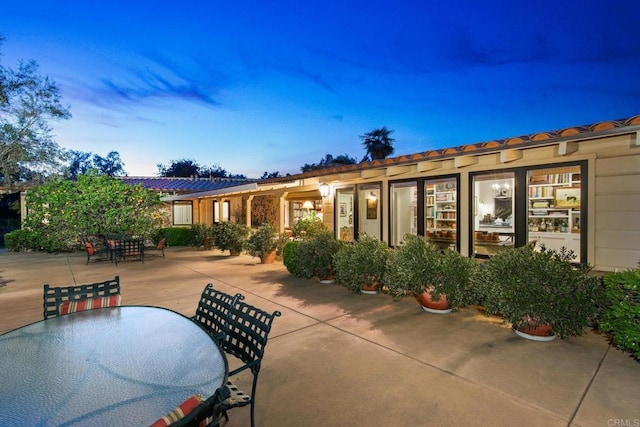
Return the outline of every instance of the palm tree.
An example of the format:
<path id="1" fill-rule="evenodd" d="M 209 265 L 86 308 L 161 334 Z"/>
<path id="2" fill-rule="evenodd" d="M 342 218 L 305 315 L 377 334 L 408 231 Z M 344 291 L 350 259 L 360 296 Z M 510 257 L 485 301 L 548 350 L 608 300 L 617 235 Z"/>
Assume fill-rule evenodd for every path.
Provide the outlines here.
<path id="1" fill-rule="evenodd" d="M 369 160 L 373 161 L 385 158 L 394 153 L 394 149 L 392 145 L 395 139 L 390 137 L 390 134 L 394 132 L 394 130 L 390 130 L 383 126 L 382 128 L 373 130 L 359 137 L 364 141 L 362 143 L 365 148 L 367 153 L 363 161 Z"/>

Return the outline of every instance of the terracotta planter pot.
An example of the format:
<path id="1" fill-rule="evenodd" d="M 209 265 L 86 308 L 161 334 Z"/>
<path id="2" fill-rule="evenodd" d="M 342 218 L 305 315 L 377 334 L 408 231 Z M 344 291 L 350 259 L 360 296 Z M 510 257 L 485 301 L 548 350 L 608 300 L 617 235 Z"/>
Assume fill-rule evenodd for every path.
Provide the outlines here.
<path id="1" fill-rule="evenodd" d="M 379 284 L 376 282 L 373 283 L 368 285 L 362 285 L 361 292 L 364 294 L 374 295 L 378 293 L 378 288 Z"/>
<path id="2" fill-rule="evenodd" d="M 276 257 L 276 251 L 273 251 L 266 254 L 263 254 L 261 257 L 261 263 L 264 264 L 270 264 L 274 262 Z"/>
<path id="3" fill-rule="evenodd" d="M 335 282 L 335 278 L 332 274 L 331 276 L 324 278 L 322 278 L 318 277 L 318 281 L 322 284 L 332 284 Z"/>
<path id="4" fill-rule="evenodd" d="M 437 300 L 432 299 L 430 290 L 428 290 L 416 296 L 417 300 L 421 305 L 424 310 L 431 313 L 441 314 L 445 314 L 451 312 L 451 307 L 445 295 L 441 294 L 439 299 Z"/>
<path id="5" fill-rule="evenodd" d="M 535 341 L 551 341 L 555 339 L 555 335 L 553 335 L 552 329 L 552 325 L 539 325 L 529 329 L 519 328 L 514 327 L 513 330 L 516 335 L 520 336 L 527 339 Z"/>

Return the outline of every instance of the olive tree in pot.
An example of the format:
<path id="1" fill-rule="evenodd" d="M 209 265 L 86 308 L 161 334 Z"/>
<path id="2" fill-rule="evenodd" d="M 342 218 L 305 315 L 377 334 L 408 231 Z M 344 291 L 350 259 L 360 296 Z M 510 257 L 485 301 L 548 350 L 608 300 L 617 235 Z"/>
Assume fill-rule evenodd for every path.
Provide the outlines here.
<path id="1" fill-rule="evenodd" d="M 550 341 L 556 336 L 563 338 L 582 335 L 585 327 L 589 326 L 596 319 L 601 291 L 598 278 L 589 274 L 591 267 L 586 264 L 575 266 L 570 262 L 575 258 L 574 253 L 563 247 L 559 251 L 543 248 L 538 252 L 528 246 L 516 248 L 505 248 L 485 262 L 476 284 L 480 289 L 487 315 L 498 313 L 510 324 L 517 335 L 539 341 Z"/>
<path id="2" fill-rule="evenodd" d="M 350 290 L 357 293 L 376 294 L 379 286 L 386 271 L 390 250 L 386 243 L 373 236 L 363 233 L 356 242 L 343 245 L 334 256 L 333 259 L 336 275 L 336 281 Z"/>
<path id="3" fill-rule="evenodd" d="M 219 249 L 223 251 L 228 250 L 232 256 L 236 256 L 240 254 L 243 249 L 249 234 L 249 228 L 245 225 L 229 221 L 225 221 L 215 225 L 212 232 L 214 244 Z"/>
<path id="4" fill-rule="evenodd" d="M 278 233 L 276 231 L 269 223 L 265 223 L 251 233 L 246 244 L 246 248 L 250 255 L 261 258 L 261 263 L 266 264 L 273 263 L 276 257 L 277 252 L 281 252 L 283 247 L 286 242 L 286 236 Z"/>
<path id="5" fill-rule="evenodd" d="M 319 232 L 313 236 L 306 238 L 298 243 L 296 260 L 299 264 L 303 277 L 312 277 L 316 276 L 322 282 L 332 282 L 335 274 L 333 263 L 333 257 L 338 251 L 343 243 L 335 239 L 332 232 L 327 230 Z"/>
<path id="6" fill-rule="evenodd" d="M 406 235 L 405 244 L 391 253 L 387 272 L 383 279 L 393 297 L 397 299 L 409 295 L 414 295 L 425 311 L 441 314 L 449 312 L 466 304 L 469 298 L 471 287 L 471 280 L 477 269 L 477 265 L 474 259 L 465 257 L 452 250 L 442 251 L 422 236 Z"/>

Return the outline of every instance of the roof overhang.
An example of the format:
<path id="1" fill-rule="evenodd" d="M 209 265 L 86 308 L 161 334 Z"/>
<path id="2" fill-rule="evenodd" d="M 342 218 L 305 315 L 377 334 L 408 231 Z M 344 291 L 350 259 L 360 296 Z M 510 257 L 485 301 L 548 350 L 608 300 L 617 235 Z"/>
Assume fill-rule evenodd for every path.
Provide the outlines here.
<path id="1" fill-rule="evenodd" d="M 181 200 L 191 200 L 199 198 L 212 198 L 243 193 L 253 191 L 258 188 L 258 183 L 252 183 L 234 186 L 227 187 L 219 189 L 202 192 L 163 197 L 160 200 L 164 202 L 169 202 Z"/>

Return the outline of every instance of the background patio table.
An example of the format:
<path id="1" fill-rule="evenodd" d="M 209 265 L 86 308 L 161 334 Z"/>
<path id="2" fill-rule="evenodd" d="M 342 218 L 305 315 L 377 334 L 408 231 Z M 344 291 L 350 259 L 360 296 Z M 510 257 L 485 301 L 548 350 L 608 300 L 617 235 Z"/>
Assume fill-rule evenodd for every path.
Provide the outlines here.
<path id="1" fill-rule="evenodd" d="M 22 426 L 49 425 L 148 425 L 176 407 L 189 396 L 199 393 L 208 398 L 225 382 L 228 370 L 226 359 L 216 342 L 202 329 L 187 317 L 167 309 L 142 306 L 124 306 L 120 307 L 92 310 L 65 315 L 34 323 L 1 335 L 0 342 L 0 425 Z"/>

